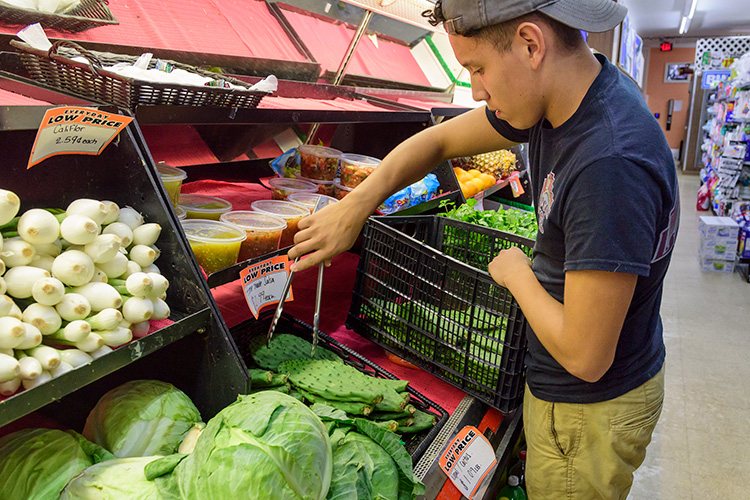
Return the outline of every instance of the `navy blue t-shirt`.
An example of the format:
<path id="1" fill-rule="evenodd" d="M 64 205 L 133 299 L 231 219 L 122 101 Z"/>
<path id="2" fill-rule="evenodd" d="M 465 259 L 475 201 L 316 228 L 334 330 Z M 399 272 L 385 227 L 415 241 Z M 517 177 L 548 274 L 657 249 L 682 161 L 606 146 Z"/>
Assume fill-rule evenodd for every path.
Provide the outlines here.
<path id="1" fill-rule="evenodd" d="M 535 397 L 551 402 L 592 403 L 613 399 L 643 384 L 661 369 L 665 355 L 659 312 L 664 279 L 676 237 L 679 217 L 678 190 L 674 162 L 663 132 L 646 105 L 636 85 L 602 56 L 596 55 L 603 67 L 573 117 L 554 129 L 546 119 L 526 131 L 516 129 L 487 110 L 488 120 L 503 137 L 516 142 L 528 142 L 532 191 L 540 231 L 533 252 L 533 271 L 545 289 L 558 301 L 563 302 L 565 271 L 595 270 L 638 274 L 636 289 L 621 332 L 612 366 L 598 382 L 590 383 L 571 375 L 553 358 L 529 327 L 526 381 Z"/>

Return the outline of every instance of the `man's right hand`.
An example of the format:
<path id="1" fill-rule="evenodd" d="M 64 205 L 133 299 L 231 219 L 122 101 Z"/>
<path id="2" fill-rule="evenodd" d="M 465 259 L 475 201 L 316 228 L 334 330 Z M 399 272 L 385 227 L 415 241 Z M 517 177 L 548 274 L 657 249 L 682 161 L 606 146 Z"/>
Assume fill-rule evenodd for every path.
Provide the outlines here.
<path id="1" fill-rule="evenodd" d="M 314 214 L 301 220 L 298 224 L 299 231 L 294 238 L 295 246 L 288 251 L 289 260 L 293 260 L 305 254 L 310 254 L 291 266 L 291 271 L 298 271 L 315 266 L 323 262 L 329 265 L 332 257 L 351 248 L 356 240 L 370 213 L 360 213 L 361 211 L 342 200 L 336 203 L 331 203 Z"/>

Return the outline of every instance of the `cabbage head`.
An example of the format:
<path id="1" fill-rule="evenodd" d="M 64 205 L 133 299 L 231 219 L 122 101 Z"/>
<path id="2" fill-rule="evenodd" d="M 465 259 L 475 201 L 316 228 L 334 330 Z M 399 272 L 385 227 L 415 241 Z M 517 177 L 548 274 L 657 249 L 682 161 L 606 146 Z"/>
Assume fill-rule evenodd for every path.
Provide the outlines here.
<path id="1" fill-rule="evenodd" d="M 193 425 L 201 420 L 200 413 L 188 396 L 169 383 L 153 380 L 138 380 L 125 383 L 103 395 L 89 414 L 84 427 L 83 434 L 86 438 L 102 446 L 119 458 L 161 455 L 169 455 L 176 451 L 185 435 Z"/>
<path id="2" fill-rule="evenodd" d="M 116 459 L 90 466 L 74 477 L 67 485 L 58 499 L 63 500 L 163 500 L 155 483 L 147 480 L 144 474 L 144 469 L 147 464 L 160 457 L 133 457 Z"/>
<path id="3" fill-rule="evenodd" d="M 84 469 L 99 461 L 114 458 L 110 453 L 96 445 L 87 441 L 77 433 L 51 429 L 25 429 L 0 438 L 0 500 L 57 500 L 68 481 Z"/>
<path id="4" fill-rule="evenodd" d="M 180 498 L 184 500 L 225 500 L 237 498 L 287 500 L 323 500 L 328 495 L 332 472 L 332 451 L 330 439 L 322 422 L 309 408 L 294 398 L 276 391 L 264 391 L 241 397 L 210 420 L 198 439 L 194 451 L 182 460 L 172 473 L 172 480 L 177 481 Z"/>

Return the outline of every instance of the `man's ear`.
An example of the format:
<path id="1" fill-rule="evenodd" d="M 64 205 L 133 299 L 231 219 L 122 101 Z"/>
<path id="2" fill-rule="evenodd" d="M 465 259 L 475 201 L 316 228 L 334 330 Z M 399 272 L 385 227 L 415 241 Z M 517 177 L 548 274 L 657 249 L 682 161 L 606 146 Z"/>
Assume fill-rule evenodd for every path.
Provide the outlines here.
<path id="1" fill-rule="evenodd" d="M 516 41 L 522 45 L 523 53 L 523 57 L 528 60 L 531 69 L 538 69 L 543 59 L 546 52 L 546 47 L 545 34 L 537 23 L 529 22 L 524 22 L 519 25 L 516 31 Z"/>

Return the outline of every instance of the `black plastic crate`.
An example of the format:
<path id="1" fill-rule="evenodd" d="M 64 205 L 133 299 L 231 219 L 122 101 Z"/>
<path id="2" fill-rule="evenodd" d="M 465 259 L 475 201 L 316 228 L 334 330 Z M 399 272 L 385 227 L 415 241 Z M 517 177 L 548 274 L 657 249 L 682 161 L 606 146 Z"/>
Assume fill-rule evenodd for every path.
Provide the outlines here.
<path id="1" fill-rule="evenodd" d="M 445 410 L 409 386 L 406 387 L 411 396 L 410 403 L 420 410 L 435 416 L 436 424 L 429 431 L 403 436 L 405 446 L 412 458 L 414 464 L 416 464 L 441 430 L 449 416 Z M 237 346 L 246 364 L 252 367 L 254 363 L 250 353 L 250 345 L 253 338 L 266 335 L 275 311 L 262 312 L 259 320 L 250 319 L 234 327 L 230 330 Z M 321 332 L 319 346 L 333 352 L 342 358 L 344 362 L 371 376 L 380 378 L 397 379 L 395 376 L 329 336 Z M 309 341 L 312 337 L 312 328 L 313 327 L 283 312 L 275 332 L 295 335 Z"/>
<path id="2" fill-rule="evenodd" d="M 524 389 L 525 319 L 516 301 L 508 290 L 496 284 L 486 270 L 486 264 L 503 248 L 519 246 L 529 255 L 534 241 L 506 233 L 436 216 L 372 218 L 365 227 L 363 244 L 347 326 L 361 335 L 503 412 L 513 411 L 521 404 Z"/>

